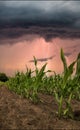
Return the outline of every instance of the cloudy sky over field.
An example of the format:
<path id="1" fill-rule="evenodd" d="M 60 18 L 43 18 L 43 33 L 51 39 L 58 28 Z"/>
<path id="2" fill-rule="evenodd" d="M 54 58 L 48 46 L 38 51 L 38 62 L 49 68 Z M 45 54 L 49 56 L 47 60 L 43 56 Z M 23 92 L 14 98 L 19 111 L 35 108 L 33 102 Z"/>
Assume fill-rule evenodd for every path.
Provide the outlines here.
<path id="1" fill-rule="evenodd" d="M 80 1 L 0 1 L 0 71 L 3 72 L 7 73 L 9 75 L 13 74 L 16 70 L 25 70 L 26 66 L 33 68 L 33 56 L 35 56 L 38 60 L 38 67 L 41 67 L 45 62 L 49 62 L 46 69 L 50 69 L 54 70 L 59 73 L 62 72 L 62 64 L 60 58 L 60 48 L 62 47 L 64 50 L 67 61 L 68 65 L 69 64 L 74 60 L 76 59 L 77 55 L 80 51 Z"/>

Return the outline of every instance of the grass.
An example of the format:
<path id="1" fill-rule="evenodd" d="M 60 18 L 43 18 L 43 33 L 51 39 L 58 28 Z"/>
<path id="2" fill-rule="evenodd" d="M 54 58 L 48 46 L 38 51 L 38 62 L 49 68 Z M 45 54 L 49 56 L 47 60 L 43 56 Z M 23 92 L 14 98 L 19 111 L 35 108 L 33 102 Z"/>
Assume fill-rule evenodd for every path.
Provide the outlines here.
<path id="1" fill-rule="evenodd" d="M 51 70 L 45 71 L 47 64 L 47 63 L 43 65 L 41 69 L 38 69 L 37 65 L 37 61 L 35 57 L 34 56 L 34 61 L 35 69 L 33 70 L 26 68 L 26 72 L 25 73 L 21 72 L 17 72 L 14 77 L 8 79 L 7 84 L 10 90 L 12 90 L 18 94 L 19 94 L 27 98 L 28 98 L 35 103 L 39 102 L 40 100 L 38 96 L 39 92 L 46 93 L 52 95 L 55 99 L 58 105 L 58 111 L 57 113 L 59 118 L 64 117 L 70 118 L 74 119 L 74 116 L 73 111 L 71 105 L 71 103 L 72 99 L 76 99 L 80 101 L 80 54 L 78 55 L 77 60 L 76 60 L 68 66 L 67 65 L 66 59 L 64 55 L 63 49 L 62 48 L 60 54 L 64 69 L 62 74 L 61 75 L 57 74 L 54 71 L 54 75 L 48 77 L 46 74 L 52 72 Z M 76 71 L 76 72 L 74 76 L 72 76 L 74 70 L 74 66 L 77 62 Z M 63 108 L 63 104 L 65 103 L 65 108 Z M 34 73 L 35 73 L 33 77 L 32 74 Z M 0 82 L 0 84 L 4 84 L 2 83 Z"/>

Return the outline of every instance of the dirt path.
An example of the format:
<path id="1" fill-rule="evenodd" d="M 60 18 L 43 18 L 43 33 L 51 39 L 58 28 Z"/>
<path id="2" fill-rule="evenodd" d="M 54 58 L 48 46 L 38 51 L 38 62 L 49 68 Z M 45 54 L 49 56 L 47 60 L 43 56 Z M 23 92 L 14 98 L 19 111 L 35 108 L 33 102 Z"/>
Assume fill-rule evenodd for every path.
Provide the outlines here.
<path id="1" fill-rule="evenodd" d="M 54 129 L 77 129 L 79 130 L 80 128 L 80 121 L 73 120 L 69 119 L 61 119 L 59 120 L 55 113 L 55 112 L 57 109 L 57 105 L 53 99 L 53 97 L 45 94 L 41 94 L 39 95 L 41 99 L 44 102 L 37 103 L 39 104 L 34 104 L 28 100 L 14 93 L 7 89 L 7 87 L 3 86 L 4 87 L 0 87 L 0 129 L 20 129 L 18 130 L 23 129 L 38 129 L 36 130 L 42 129 L 48 129 L 48 130 L 52 129 L 56 130 Z M 74 101 L 76 102 L 73 102 L 74 109 L 80 109 L 80 102 Z"/>

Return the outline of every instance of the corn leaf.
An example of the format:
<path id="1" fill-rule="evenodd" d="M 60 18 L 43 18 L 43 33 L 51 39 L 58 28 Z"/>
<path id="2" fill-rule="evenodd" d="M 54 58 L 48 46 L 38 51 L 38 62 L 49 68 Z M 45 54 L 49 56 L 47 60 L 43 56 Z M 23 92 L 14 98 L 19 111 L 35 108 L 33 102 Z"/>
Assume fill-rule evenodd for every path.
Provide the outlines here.
<path id="1" fill-rule="evenodd" d="M 67 65 L 65 56 L 64 55 L 63 49 L 61 47 L 61 59 L 63 63 L 64 69 L 64 73 L 66 73 L 67 69 Z"/>
<path id="2" fill-rule="evenodd" d="M 32 57 L 34 57 L 34 61 L 35 67 L 37 64 L 37 58 L 36 60 L 35 56 Z"/>
<path id="3" fill-rule="evenodd" d="M 80 75 L 80 54 L 79 52 L 77 59 L 77 60 L 76 73 L 78 75 Z"/>
<path id="4" fill-rule="evenodd" d="M 43 77 L 45 73 L 44 71 L 46 67 L 47 63 L 46 64 L 45 63 L 39 72 L 39 77 Z"/>
<path id="5" fill-rule="evenodd" d="M 72 64 L 70 64 L 65 74 L 64 75 L 64 83 L 65 85 L 67 81 L 70 76 L 72 75 L 74 68 L 73 68 L 76 62 L 75 60 Z"/>

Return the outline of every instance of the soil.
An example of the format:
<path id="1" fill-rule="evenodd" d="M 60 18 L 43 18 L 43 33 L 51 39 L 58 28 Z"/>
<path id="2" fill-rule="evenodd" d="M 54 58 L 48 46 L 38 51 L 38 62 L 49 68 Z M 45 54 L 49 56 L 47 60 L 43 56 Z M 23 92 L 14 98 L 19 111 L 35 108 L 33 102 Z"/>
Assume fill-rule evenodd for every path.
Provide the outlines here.
<path id="1" fill-rule="evenodd" d="M 42 101 L 37 104 L 32 103 L 31 101 L 27 99 L 22 97 L 11 91 L 7 88 L 8 87 L 3 86 L 1 87 L 0 88 L 0 130 L 8 129 L 6 130 L 13 129 L 18 129 L 31 130 L 35 129 L 39 130 L 53 130 L 60 129 L 58 130 L 64 129 L 68 130 L 70 129 L 79 130 L 80 128 L 80 120 L 65 119 L 63 118 L 59 119 L 56 113 L 57 109 L 58 108 L 56 103 L 54 99 L 53 100 L 53 96 L 44 94 L 41 94 L 40 92 L 39 96 L 41 100 Z M 75 100 L 76 101 L 72 101 L 72 103 L 73 109 L 80 112 L 80 102 Z M 77 116 L 80 116 L 80 113 L 76 113 Z"/>

